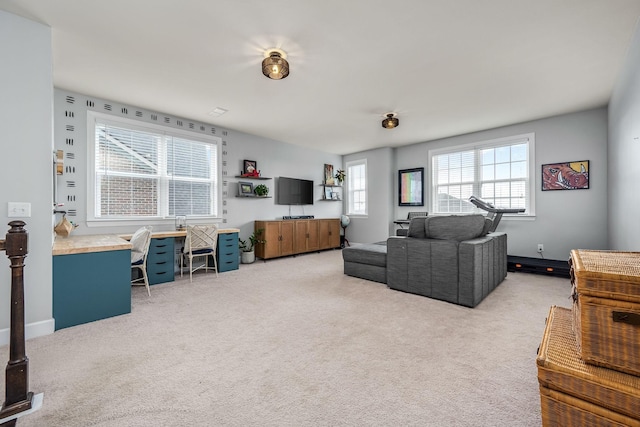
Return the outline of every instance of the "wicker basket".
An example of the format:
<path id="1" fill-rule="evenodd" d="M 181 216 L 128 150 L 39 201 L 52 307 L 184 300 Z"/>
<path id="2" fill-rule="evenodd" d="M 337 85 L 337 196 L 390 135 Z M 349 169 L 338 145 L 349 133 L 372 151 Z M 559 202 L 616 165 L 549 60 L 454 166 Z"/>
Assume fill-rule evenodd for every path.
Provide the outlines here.
<path id="1" fill-rule="evenodd" d="M 570 309 L 553 306 L 550 311 L 536 362 L 538 367 L 538 380 L 540 385 L 543 426 L 580 426 L 611 425 L 640 426 L 640 377 L 594 365 L 587 364 L 579 357 L 575 337 L 572 331 L 572 315 Z"/>
<path id="2" fill-rule="evenodd" d="M 571 254 L 571 274 L 573 286 L 573 328 L 577 338 L 578 350 L 581 356 L 586 362 L 619 370 L 635 375 L 640 375 L 640 252 L 596 251 L 573 250 Z"/>

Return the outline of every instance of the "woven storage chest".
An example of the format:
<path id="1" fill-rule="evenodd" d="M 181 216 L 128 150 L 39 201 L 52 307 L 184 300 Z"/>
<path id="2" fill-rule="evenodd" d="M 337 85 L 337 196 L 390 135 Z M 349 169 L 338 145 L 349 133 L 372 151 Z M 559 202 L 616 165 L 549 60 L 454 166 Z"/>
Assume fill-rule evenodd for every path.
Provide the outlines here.
<path id="1" fill-rule="evenodd" d="M 625 426 L 636 427 L 640 426 L 640 377 L 595 365 L 586 364 L 579 356 L 575 336 L 572 330 L 572 314 L 570 309 L 553 306 L 550 311 L 542 341 L 538 353 L 537 362 L 541 401 L 543 427 L 556 426 L 560 427 L 581 426 Z"/>
<path id="2" fill-rule="evenodd" d="M 640 252 L 601 251 L 585 250 L 571 250 L 571 278 L 573 286 L 574 314 L 573 327 L 577 338 L 579 354 L 586 362 L 607 367 L 640 376 Z"/>

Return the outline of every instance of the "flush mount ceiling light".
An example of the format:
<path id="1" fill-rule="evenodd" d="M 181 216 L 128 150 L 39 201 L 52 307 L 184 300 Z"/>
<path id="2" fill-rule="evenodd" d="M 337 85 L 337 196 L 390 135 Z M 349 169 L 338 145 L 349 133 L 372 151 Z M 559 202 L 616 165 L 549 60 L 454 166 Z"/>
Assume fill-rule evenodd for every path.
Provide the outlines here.
<path id="1" fill-rule="evenodd" d="M 262 72 L 267 78 L 278 80 L 286 78 L 289 74 L 289 64 L 286 59 L 286 54 L 282 51 L 278 49 L 272 49 L 266 52 L 265 58 L 262 62 Z"/>
<path id="2" fill-rule="evenodd" d="M 399 124 L 399 119 L 395 117 L 393 113 L 388 113 L 387 115 L 386 113 L 386 118 L 382 120 L 382 127 L 388 129 L 392 129 L 398 126 Z"/>

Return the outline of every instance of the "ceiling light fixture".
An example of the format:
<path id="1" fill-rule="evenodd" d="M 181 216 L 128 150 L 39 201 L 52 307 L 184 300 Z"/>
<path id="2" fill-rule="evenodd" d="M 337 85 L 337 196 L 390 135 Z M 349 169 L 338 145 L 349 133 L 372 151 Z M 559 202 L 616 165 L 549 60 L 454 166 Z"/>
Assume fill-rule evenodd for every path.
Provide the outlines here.
<path id="1" fill-rule="evenodd" d="M 275 49 L 267 51 L 267 56 L 262 62 L 262 72 L 267 78 L 278 80 L 286 78 L 289 74 L 289 64 L 285 58 L 287 56 L 282 51 Z"/>
<path id="2" fill-rule="evenodd" d="M 399 124 L 399 119 L 395 117 L 393 113 L 388 113 L 387 115 L 386 113 L 386 118 L 382 120 L 382 127 L 386 129 L 392 129 L 398 126 Z"/>

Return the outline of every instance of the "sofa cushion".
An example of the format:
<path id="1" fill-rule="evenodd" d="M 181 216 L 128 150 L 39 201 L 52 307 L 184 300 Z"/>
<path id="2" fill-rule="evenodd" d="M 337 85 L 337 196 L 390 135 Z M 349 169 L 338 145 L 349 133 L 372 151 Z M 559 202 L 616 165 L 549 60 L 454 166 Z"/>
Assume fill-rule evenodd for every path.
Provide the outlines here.
<path id="1" fill-rule="evenodd" d="M 371 244 L 365 244 L 344 248 L 342 251 L 343 258 L 345 262 L 353 262 L 361 264 L 365 264 L 378 266 L 386 268 L 387 262 L 387 248 L 386 244 L 377 244 L 373 243 Z"/>
<path id="2" fill-rule="evenodd" d="M 449 216 L 435 216 L 424 218 L 424 225 L 426 238 L 448 240 L 462 241 L 472 239 L 483 235 L 485 227 L 485 215 L 451 215 Z"/>
<path id="3" fill-rule="evenodd" d="M 425 219 L 428 217 L 415 217 L 411 219 L 408 230 L 406 235 L 407 237 L 422 238 L 426 238 L 425 229 Z"/>

